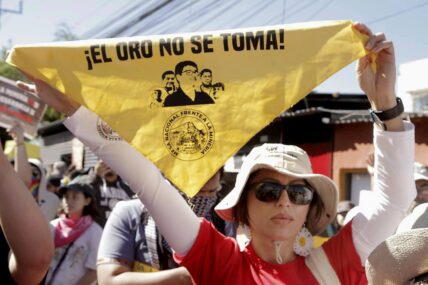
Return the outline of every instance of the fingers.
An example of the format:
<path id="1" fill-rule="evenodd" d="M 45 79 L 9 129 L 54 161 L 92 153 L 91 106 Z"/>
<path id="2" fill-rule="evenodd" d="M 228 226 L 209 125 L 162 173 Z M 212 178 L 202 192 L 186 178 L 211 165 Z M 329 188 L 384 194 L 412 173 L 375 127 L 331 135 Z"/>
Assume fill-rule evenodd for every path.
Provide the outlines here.
<path id="1" fill-rule="evenodd" d="M 367 32 L 364 34 L 366 34 L 370 33 L 370 36 L 365 46 L 366 49 L 373 53 L 379 53 L 382 51 L 384 51 L 391 54 L 393 53 L 393 45 L 392 41 L 387 40 L 385 34 L 383 33 L 371 34 L 370 30 L 366 30 L 367 27 L 361 24 L 358 24 L 360 28 L 356 30 L 361 30 Z"/>
<path id="2" fill-rule="evenodd" d="M 393 43 L 391 41 L 387 41 L 385 36 L 384 33 L 378 33 L 374 35 L 370 29 L 365 25 L 361 23 L 357 22 L 353 24 L 353 28 L 361 33 L 366 35 L 369 36 L 369 40 L 367 42 L 365 46 L 366 49 L 374 53 L 378 53 L 383 50 L 387 51 L 392 52 L 393 47 Z"/>
<path id="3" fill-rule="evenodd" d="M 374 47 L 375 47 L 380 43 L 386 40 L 386 38 L 384 34 L 382 33 L 378 33 L 375 35 L 370 36 L 370 37 L 365 46 L 365 48 L 372 51 Z"/>
<path id="4" fill-rule="evenodd" d="M 393 45 L 392 41 L 385 41 L 378 43 L 374 48 L 373 46 L 372 52 L 377 53 L 378 53 L 384 50 L 387 51 L 389 51 L 393 49 Z"/>
<path id="5" fill-rule="evenodd" d="M 369 67 L 372 62 L 372 57 L 369 55 L 367 55 L 363 57 L 358 61 L 356 70 L 358 75 L 360 75 L 364 73 L 367 69 L 367 67 Z"/>
<path id="6" fill-rule="evenodd" d="M 353 24 L 353 28 L 360 32 L 361 33 L 366 35 L 370 37 L 371 35 L 372 37 L 372 33 L 370 29 L 365 25 L 361 23 L 357 22 Z"/>
<path id="7" fill-rule="evenodd" d="M 378 34 L 371 36 L 366 44 L 366 49 L 367 49 L 374 53 L 378 53 L 384 50 L 388 52 L 392 52 L 393 46 L 393 45 L 392 41 L 386 40 L 386 36 L 382 33 L 378 33 Z"/>

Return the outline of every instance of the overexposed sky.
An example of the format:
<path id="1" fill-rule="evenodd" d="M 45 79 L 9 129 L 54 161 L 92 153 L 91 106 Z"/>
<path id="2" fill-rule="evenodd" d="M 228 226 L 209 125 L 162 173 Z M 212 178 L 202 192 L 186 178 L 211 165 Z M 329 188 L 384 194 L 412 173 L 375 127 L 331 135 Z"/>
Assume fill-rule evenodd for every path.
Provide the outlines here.
<path id="1" fill-rule="evenodd" d="M 255 13 L 253 17 L 245 19 L 245 25 L 258 26 L 268 23 L 271 17 L 273 24 L 282 23 L 290 23 L 306 21 L 349 19 L 366 23 L 375 31 L 381 31 L 394 41 L 398 64 L 404 63 L 428 57 L 428 0 L 412 0 L 406 1 L 396 0 L 294 0 L 217 0 L 220 1 L 234 1 L 234 10 L 236 10 L 236 17 L 248 17 L 239 13 L 240 7 L 263 1 L 274 7 L 275 14 L 271 13 Z M 14 44 L 35 43 L 52 41 L 58 24 L 65 23 L 69 25 L 74 33 L 81 35 L 102 23 L 108 24 L 113 15 L 131 3 L 140 2 L 146 2 L 151 0 L 23 0 L 23 14 L 0 13 L 0 46 L 8 46 L 10 42 Z M 355 93 L 360 92 L 354 76 L 354 63 L 329 79 L 315 90 L 325 92 Z M 19 0 L 1 0 L 2 9 L 18 10 Z M 220 22 L 210 26 L 222 29 L 230 28 L 230 23 Z M 205 0 L 173 0 L 177 1 L 188 1 L 194 3 Z M 189 15 L 194 11 L 189 7 Z M 211 4 L 209 9 L 216 9 Z"/>

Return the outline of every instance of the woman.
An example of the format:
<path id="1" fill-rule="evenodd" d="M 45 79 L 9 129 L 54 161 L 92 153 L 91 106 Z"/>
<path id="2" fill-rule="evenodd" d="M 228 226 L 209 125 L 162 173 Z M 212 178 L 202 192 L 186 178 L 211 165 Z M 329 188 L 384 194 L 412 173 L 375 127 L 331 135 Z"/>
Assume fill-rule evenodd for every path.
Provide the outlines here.
<path id="1" fill-rule="evenodd" d="M 59 192 L 62 202 L 62 213 L 59 218 L 50 222 L 51 229 L 53 232 L 55 247 L 55 254 L 54 259 L 48 271 L 45 284 L 93 284 L 96 279 L 96 260 L 98 247 L 102 233 L 102 229 L 94 220 L 98 214 L 95 204 L 90 186 L 83 181 L 78 177 L 65 187 L 60 188 Z"/>
<path id="2" fill-rule="evenodd" d="M 15 158 L 14 163 L 15 170 L 23 181 L 28 187 L 34 198 L 48 221 L 52 220 L 56 217 L 60 202 L 57 196 L 47 190 L 47 183 L 45 170 L 41 162 L 36 159 L 28 159 L 27 153 L 24 144 L 24 129 L 19 123 L 15 123 L 9 130 L 9 134 L 13 137 L 16 144 Z"/>
<path id="3" fill-rule="evenodd" d="M 305 152 L 298 147 L 279 145 L 265 145 L 253 150 L 238 176 L 235 188 L 217 207 L 218 214 L 226 220 L 234 220 L 249 227 L 252 237 L 249 245 L 242 253 L 235 241 L 224 237 L 207 221 L 199 219 L 187 206 L 176 191 L 171 191 L 172 186 L 163 179 L 156 167 L 125 142 L 111 142 L 96 136 L 96 116 L 85 108 L 80 108 L 75 102 L 71 102 L 62 94 L 36 79 L 37 91 L 47 103 L 70 116 L 65 125 L 82 141 L 90 147 L 129 183 L 153 217 L 161 232 L 176 253 L 176 259 L 188 269 L 197 284 L 367 284 L 363 266 L 368 255 L 379 243 L 392 234 L 415 195 L 412 171 L 414 148 L 413 128 L 411 124 L 404 124 L 398 116 L 378 124 L 389 131 L 375 129 L 376 163 L 375 190 L 378 200 L 374 209 L 364 209 L 336 236 L 329 240 L 321 250 L 311 252 L 305 247 L 294 251 L 294 243 L 304 245 L 304 236 L 322 231 L 335 216 L 337 203 L 337 188 L 328 177 L 312 173 L 309 160 Z M 383 34 L 373 35 L 367 27 L 361 24 L 355 24 L 354 28 L 370 37 L 365 48 L 374 54 L 362 58 L 359 63 L 358 74 L 360 85 L 368 97 L 373 109 L 379 111 L 389 110 L 398 104 L 394 94 L 395 68 L 393 47 Z M 376 58 L 377 67 L 376 71 L 370 67 L 372 58 Z M 33 87 L 20 83 L 23 89 L 33 91 Z M 132 173 L 134 169 L 139 170 L 139 174 Z M 309 254 L 307 259 L 299 255 Z"/>

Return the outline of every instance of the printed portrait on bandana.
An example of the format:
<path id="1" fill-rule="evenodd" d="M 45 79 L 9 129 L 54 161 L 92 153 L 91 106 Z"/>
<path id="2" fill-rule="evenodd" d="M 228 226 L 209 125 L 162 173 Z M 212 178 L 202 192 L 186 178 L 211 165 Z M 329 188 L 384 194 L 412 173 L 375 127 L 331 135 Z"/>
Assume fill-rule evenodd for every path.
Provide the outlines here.
<path id="1" fill-rule="evenodd" d="M 150 108 L 183 106 L 207 104 L 214 104 L 219 92 L 224 90 L 224 84 L 220 82 L 213 84 L 213 74 L 211 70 L 207 68 L 203 69 L 199 72 L 197 64 L 192 61 L 187 60 L 176 63 L 175 71 L 169 70 L 165 71 L 162 75 L 163 87 L 154 89 L 151 95 L 151 101 Z"/>

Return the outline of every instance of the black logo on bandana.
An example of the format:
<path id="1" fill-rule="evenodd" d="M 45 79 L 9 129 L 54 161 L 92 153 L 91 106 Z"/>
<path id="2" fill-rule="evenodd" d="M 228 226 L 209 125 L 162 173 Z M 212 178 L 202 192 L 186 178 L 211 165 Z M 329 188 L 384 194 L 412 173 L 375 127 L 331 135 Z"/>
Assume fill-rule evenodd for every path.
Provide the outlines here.
<path id="1" fill-rule="evenodd" d="M 112 128 L 105 122 L 99 118 L 97 120 L 97 130 L 100 136 L 105 139 L 107 140 L 114 141 L 121 141 L 122 139 L 119 135 L 119 134 L 112 130 Z"/>
<path id="2" fill-rule="evenodd" d="M 200 159 L 210 151 L 215 141 L 215 133 L 213 124 L 206 115 L 199 111 L 189 109 L 176 112 L 168 118 L 164 126 L 163 135 L 164 144 L 173 157 L 178 159 L 188 161 Z"/>

